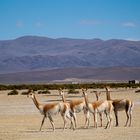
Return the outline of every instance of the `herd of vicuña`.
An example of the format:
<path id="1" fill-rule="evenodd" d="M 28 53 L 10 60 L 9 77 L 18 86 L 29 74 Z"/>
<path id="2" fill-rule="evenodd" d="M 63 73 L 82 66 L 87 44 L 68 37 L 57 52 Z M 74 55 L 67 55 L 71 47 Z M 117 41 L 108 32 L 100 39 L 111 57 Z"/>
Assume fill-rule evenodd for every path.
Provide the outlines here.
<path id="1" fill-rule="evenodd" d="M 115 127 L 119 125 L 118 120 L 118 111 L 125 111 L 126 113 L 127 118 L 126 121 L 125 126 L 131 126 L 132 115 L 132 111 L 133 105 L 134 105 L 132 101 L 128 99 L 111 99 L 110 90 L 110 88 L 106 86 L 105 88 L 106 90 L 106 100 L 100 100 L 100 95 L 101 93 L 96 91 L 92 91 L 95 93 L 96 97 L 96 101 L 90 102 L 89 102 L 88 98 L 87 89 L 82 89 L 83 98 L 78 99 L 74 99 L 69 101 L 66 100 L 65 93 L 62 89 L 59 89 L 59 94 L 62 98 L 62 101 L 54 102 L 43 104 L 39 102 L 36 98 L 35 94 L 32 90 L 28 95 L 28 97 L 32 98 L 33 101 L 35 105 L 40 112 L 43 116 L 42 123 L 41 121 L 40 132 L 45 120 L 45 118 L 48 118 L 52 126 L 54 132 L 55 128 L 55 125 L 53 119 L 53 115 L 56 115 L 60 113 L 62 117 L 64 122 L 63 126 L 63 130 L 65 130 L 68 119 L 69 120 L 71 125 L 70 128 L 74 130 L 77 128 L 77 120 L 76 113 L 82 112 L 83 111 L 85 117 L 85 121 L 84 128 L 89 128 L 90 124 L 90 117 L 92 113 L 94 120 L 94 127 L 97 128 L 98 126 L 98 114 L 100 118 L 100 124 L 101 128 L 103 125 L 102 120 L 103 122 L 103 113 L 105 114 L 107 122 L 106 123 L 105 128 L 110 128 L 112 125 L 113 117 L 113 112 L 114 112 L 116 123 Z"/>

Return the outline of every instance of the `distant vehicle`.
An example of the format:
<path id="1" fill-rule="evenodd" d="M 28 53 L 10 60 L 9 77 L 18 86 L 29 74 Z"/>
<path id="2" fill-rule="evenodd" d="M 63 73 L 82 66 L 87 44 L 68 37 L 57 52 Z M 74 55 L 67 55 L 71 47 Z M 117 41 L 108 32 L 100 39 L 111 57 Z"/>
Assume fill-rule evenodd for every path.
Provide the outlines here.
<path id="1" fill-rule="evenodd" d="M 139 84 L 140 82 L 137 80 L 131 80 L 130 79 L 129 84 Z"/>

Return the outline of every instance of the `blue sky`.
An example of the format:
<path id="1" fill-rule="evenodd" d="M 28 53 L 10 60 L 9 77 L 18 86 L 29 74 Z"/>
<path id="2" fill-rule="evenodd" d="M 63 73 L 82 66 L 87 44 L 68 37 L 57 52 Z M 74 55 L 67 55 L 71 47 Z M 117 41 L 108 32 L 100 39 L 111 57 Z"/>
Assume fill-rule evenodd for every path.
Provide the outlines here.
<path id="1" fill-rule="evenodd" d="M 46 37 L 57 38 L 65 37 L 72 38 L 83 38 L 87 39 L 96 38 L 104 39 L 105 40 L 114 38 L 121 39 L 140 40 L 140 0 L 0 0 L 0 40 L 4 40 L 17 38 L 21 36 L 27 35 L 48 36 Z"/>

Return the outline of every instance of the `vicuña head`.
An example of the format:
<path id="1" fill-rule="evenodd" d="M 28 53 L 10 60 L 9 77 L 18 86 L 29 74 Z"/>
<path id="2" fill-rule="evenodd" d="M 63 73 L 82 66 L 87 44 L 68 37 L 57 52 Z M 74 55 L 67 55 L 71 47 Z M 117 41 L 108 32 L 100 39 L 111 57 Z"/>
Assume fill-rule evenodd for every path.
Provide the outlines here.
<path id="1" fill-rule="evenodd" d="M 96 98 L 97 102 L 100 98 L 101 92 L 96 91 L 92 91 L 92 93 L 95 93 Z"/>
<path id="2" fill-rule="evenodd" d="M 59 91 L 59 95 L 64 95 L 64 92 L 60 87 Z"/>
<path id="3" fill-rule="evenodd" d="M 82 88 L 82 91 L 83 95 L 87 96 L 87 89 Z"/>
<path id="4" fill-rule="evenodd" d="M 27 96 L 27 97 L 32 98 L 33 98 L 35 93 L 32 89 Z"/>
<path id="5" fill-rule="evenodd" d="M 108 91 L 110 91 L 110 87 L 109 86 L 105 86 L 105 89 Z"/>

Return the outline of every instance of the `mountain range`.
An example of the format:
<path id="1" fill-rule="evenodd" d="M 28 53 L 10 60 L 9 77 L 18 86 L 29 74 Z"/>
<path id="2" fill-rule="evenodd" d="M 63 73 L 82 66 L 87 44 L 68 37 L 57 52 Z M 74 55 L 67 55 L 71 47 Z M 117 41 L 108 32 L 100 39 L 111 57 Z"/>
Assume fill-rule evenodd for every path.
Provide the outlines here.
<path id="1" fill-rule="evenodd" d="M 24 36 L 16 39 L 10 40 L 0 40 L 0 74 L 15 73 L 20 72 L 41 71 L 53 69 L 84 68 L 94 68 L 117 67 L 140 67 L 140 41 L 132 41 L 117 39 L 106 40 L 96 39 L 80 39 L 62 38 L 58 38 L 54 39 L 46 37 L 32 36 Z"/>

